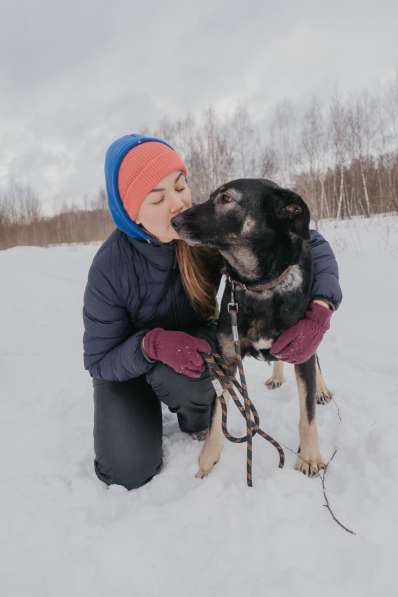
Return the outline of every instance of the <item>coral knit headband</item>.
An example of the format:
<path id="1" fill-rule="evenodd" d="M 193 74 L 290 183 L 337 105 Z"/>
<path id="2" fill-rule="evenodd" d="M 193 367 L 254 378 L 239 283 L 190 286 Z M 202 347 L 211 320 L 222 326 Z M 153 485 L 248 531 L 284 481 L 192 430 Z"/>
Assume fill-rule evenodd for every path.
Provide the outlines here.
<path id="1" fill-rule="evenodd" d="M 121 163 L 118 175 L 118 188 L 122 203 L 130 219 L 134 221 L 137 215 L 141 205 L 145 198 L 158 183 L 166 176 L 175 170 L 181 170 L 187 177 L 187 170 L 186 166 L 182 160 L 174 150 L 160 142 L 148 141 L 136 146 L 128 151 Z"/>

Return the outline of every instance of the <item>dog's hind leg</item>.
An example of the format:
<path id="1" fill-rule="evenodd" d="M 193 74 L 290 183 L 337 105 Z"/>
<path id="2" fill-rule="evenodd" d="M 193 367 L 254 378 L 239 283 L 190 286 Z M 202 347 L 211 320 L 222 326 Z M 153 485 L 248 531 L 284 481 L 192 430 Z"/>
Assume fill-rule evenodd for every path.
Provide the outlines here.
<path id="1" fill-rule="evenodd" d="M 208 475 L 220 458 L 223 446 L 222 415 L 222 410 L 220 400 L 216 397 L 216 402 L 209 431 L 207 435 L 199 457 L 199 468 L 194 477 L 202 478 Z M 226 403 L 231 396 L 228 391 L 224 390 L 223 395 Z"/>
<path id="2" fill-rule="evenodd" d="M 274 389 L 280 387 L 284 381 L 283 370 L 283 361 L 277 360 L 273 362 L 273 369 L 271 377 L 265 381 L 265 385 L 266 385 L 268 389 Z"/>
<path id="3" fill-rule="evenodd" d="M 316 407 L 316 369 L 315 354 L 304 363 L 295 365 L 295 372 L 299 396 L 300 409 L 299 432 L 300 439 L 299 456 L 295 468 L 310 477 L 319 475 L 320 470 L 326 466 L 321 457 L 319 446 L 318 434 L 315 417 Z"/>
<path id="4" fill-rule="evenodd" d="M 328 389 L 324 380 L 322 374 L 319 362 L 319 358 L 316 354 L 316 398 L 317 404 L 325 404 L 329 403 L 332 399 L 333 393 Z"/>

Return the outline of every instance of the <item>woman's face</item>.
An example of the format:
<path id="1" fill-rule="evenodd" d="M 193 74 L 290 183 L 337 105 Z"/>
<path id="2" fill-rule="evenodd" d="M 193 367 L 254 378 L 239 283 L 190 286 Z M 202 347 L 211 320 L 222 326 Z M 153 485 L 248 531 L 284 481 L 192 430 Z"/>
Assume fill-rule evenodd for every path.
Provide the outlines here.
<path id="1" fill-rule="evenodd" d="M 136 219 L 136 223 L 141 225 L 151 234 L 162 242 L 169 242 L 180 237 L 170 224 L 170 221 L 174 216 L 187 209 L 192 206 L 191 192 L 184 175 L 182 171 L 176 170 L 171 173 L 162 179 L 157 185 L 145 198 L 138 212 Z"/>

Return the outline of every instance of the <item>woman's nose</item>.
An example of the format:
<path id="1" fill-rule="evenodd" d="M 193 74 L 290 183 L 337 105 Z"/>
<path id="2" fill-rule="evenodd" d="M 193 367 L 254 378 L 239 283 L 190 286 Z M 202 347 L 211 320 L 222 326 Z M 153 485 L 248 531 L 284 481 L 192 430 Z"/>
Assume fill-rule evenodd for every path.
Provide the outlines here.
<path id="1" fill-rule="evenodd" d="M 171 205 L 171 211 L 172 213 L 176 213 L 186 206 L 186 202 L 184 200 L 180 195 L 176 194 L 174 194 Z"/>

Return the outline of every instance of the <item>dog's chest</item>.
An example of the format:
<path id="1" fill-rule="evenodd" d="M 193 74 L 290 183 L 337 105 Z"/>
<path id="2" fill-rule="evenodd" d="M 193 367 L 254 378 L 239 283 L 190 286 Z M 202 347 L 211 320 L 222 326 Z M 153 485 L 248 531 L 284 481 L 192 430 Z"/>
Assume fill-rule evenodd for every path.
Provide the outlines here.
<path id="1" fill-rule="evenodd" d="M 269 338 L 263 337 L 257 340 L 252 342 L 252 346 L 258 351 L 265 350 L 269 349 L 271 347 L 274 340 Z"/>
<path id="2" fill-rule="evenodd" d="M 235 299 L 238 304 L 238 328 L 242 354 L 250 354 L 256 358 L 268 360 L 270 349 L 275 339 L 286 329 L 295 323 L 302 315 L 302 308 L 304 297 L 303 289 L 304 285 L 304 273 L 300 265 L 293 265 L 286 276 L 277 286 L 259 291 L 237 285 L 235 291 Z M 223 352 L 229 351 L 233 355 L 233 348 L 231 328 L 231 319 L 228 312 L 228 306 L 232 298 L 231 293 L 231 286 L 227 286 L 224 292 L 219 321 L 219 333 L 222 340 Z"/>
<path id="3" fill-rule="evenodd" d="M 277 323 L 281 321 L 280 314 L 281 305 L 289 310 L 289 304 L 303 286 L 303 274 L 300 267 L 297 265 L 291 268 L 288 274 L 276 287 L 259 292 L 247 290 L 242 295 L 242 299 L 245 303 L 246 309 L 242 309 L 241 314 L 243 318 L 241 321 L 241 327 L 246 344 L 251 346 L 258 354 L 262 351 L 270 349 L 275 339 L 282 331 Z M 282 299 L 282 302 L 274 299 Z M 293 308 L 294 301 L 290 305 Z"/>

